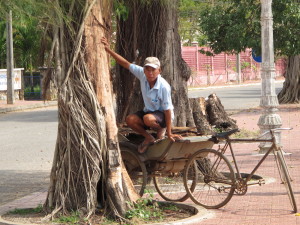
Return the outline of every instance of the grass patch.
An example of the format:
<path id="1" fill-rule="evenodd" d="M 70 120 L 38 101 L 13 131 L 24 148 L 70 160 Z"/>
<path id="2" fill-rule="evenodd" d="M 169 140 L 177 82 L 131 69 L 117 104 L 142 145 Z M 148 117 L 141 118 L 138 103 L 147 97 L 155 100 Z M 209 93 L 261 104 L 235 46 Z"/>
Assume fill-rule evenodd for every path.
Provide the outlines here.
<path id="1" fill-rule="evenodd" d="M 238 132 L 232 135 L 231 138 L 257 138 L 259 136 L 260 132 L 259 130 L 255 130 L 251 131 L 246 129 L 240 129 L 240 132 Z"/>
<path id="2" fill-rule="evenodd" d="M 134 203 L 128 203 L 131 209 L 127 211 L 125 218 L 126 218 L 129 224 L 141 224 L 162 222 L 166 222 L 173 221 L 181 219 L 185 219 L 195 214 L 192 210 L 184 209 L 172 203 L 158 202 L 153 199 L 153 191 L 146 190 L 145 192 L 148 193 L 146 198 L 142 198 L 138 200 Z M 95 215 L 88 219 L 84 217 L 79 211 L 74 211 L 69 214 L 65 215 L 61 215 L 50 222 L 45 223 L 50 225 L 53 224 L 78 225 L 100 224 L 107 225 L 115 225 L 120 224 L 120 220 L 115 220 L 102 210 L 96 210 Z M 33 224 L 44 224 L 43 220 L 46 215 L 43 210 L 42 205 L 35 208 L 25 209 L 16 209 L 6 214 L 5 214 L 3 218 L 9 221 L 22 223 Z M 121 223 L 125 225 L 127 223 Z"/>
<path id="3" fill-rule="evenodd" d="M 159 222 L 164 221 L 165 217 L 165 212 L 168 211 L 178 211 L 179 213 L 180 209 L 175 205 L 171 204 L 164 204 L 162 205 L 157 202 L 153 200 L 153 191 L 147 190 L 145 190 L 145 193 L 149 193 L 147 198 L 143 198 L 139 199 L 135 204 L 129 203 L 129 205 L 133 208 L 127 212 L 125 215 L 125 218 L 130 220 L 131 221 L 135 224 L 139 224 L 141 223 L 150 221 L 155 222 Z"/>
<path id="4" fill-rule="evenodd" d="M 71 215 L 66 216 L 62 216 L 54 220 L 53 222 L 60 223 L 68 224 L 73 225 L 77 224 L 82 220 L 80 216 L 80 213 L 76 211 L 75 211 L 70 214 Z"/>
<path id="5" fill-rule="evenodd" d="M 136 220 L 149 221 L 150 219 L 154 219 L 161 220 L 162 218 L 162 212 L 157 203 L 153 201 L 153 192 L 148 190 L 144 190 L 146 191 L 144 192 L 149 194 L 149 198 L 144 198 L 138 199 L 136 203 L 134 203 L 128 202 L 128 203 L 131 208 L 130 210 L 126 212 L 125 217 L 127 219 L 132 220 Z"/>
<path id="6" fill-rule="evenodd" d="M 25 215 L 28 214 L 36 213 L 40 213 L 44 210 L 43 209 L 42 205 L 37 206 L 39 207 L 33 208 L 29 208 L 17 209 L 17 208 L 9 212 L 9 214 Z"/>

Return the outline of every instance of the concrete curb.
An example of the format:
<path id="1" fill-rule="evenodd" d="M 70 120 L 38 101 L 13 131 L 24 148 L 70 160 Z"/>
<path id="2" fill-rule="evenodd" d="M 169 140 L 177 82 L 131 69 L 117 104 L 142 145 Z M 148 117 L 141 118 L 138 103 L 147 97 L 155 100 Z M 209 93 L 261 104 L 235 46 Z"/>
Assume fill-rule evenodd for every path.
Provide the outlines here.
<path id="1" fill-rule="evenodd" d="M 41 108 L 52 106 L 56 106 L 57 105 L 57 101 L 48 101 L 46 102 L 42 102 L 33 104 L 23 105 L 8 107 L 0 108 L 0 113 L 5 113 L 19 111 L 30 109 Z"/>
<path id="2" fill-rule="evenodd" d="M 168 203 L 174 204 L 180 207 L 180 208 L 187 209 L 191 211 L 194 211 L 195 215 L 192 216 L 181 220 L 167 222 L 163 222 L 151 224 L 148 225 L 187 225 L 198 224 L 203 220 L 211 218 L 212 218 L 216 215 L 213 212 L 209 211 L 203 207 L 200 206 L 195 204 L 190 203 L 186 203 L 168 202 L 159 202 L 165 204 L 170 204 Z"/>
<path id="3" fill-rule="evenodd" d="M 43 203 L 46 197 L 47 192 L 36 192 L 14 201 L 10 203 L 0 206 L 0 225 L 27 225 L 30 223 L 21 223 L 10 221 L 5 220 L 2 216 L 12 210 L 19 208 L 34 208 L 40 204 L 44 204 Z M 216 215 L 214 213 L 198 205 L 190 203 L 164 202 L 160 201 L 160 203 L 165 204 L 169 204 L 171 203 L 176 205 L 180 208 L 187 209 L 196 213 L 193 216 L 180 220 L 168 222 L 164 222 L 149 224 L 147 225 L 186 225 L 199 224 L 199 222 L 206 219 L 212 218 Z M 39 225 L 31 223 L 29 224 L 35 225 Z"/>
<path id="4" fill-rule="evenodd" d="M 15 209 L 28 208 L 34 208 L 41 204 L 43 204 L 46 198 L 47 192 L 48 191 L 42 191 L 40 192 L 35 192 L 29 195 L 27 195 L 19 199 L 15 200 L 11 202 L 0 206 L 0 225 L 24 225 L 24 223 L 18 223 L 10 221 L 8 221 L 2 218 L 2 214 L 3 215 Z M 29 223 L 25 224 L 28 225 Z"/>
<path id="5" fill-rule="evenodd" d="M 196 90 L 213 89 L 225 88 L 236 87 L 250 86 L 261 85 L 261 82 L 255 82 L 253 83 L 234 84 L 222 85 L 218 86 L 218 85 L 215 86 L 211 85 L 213 86 L 199 87 L 190 87 L 187 89 L 191 91 Z M 285 81 L 283 80 L 275 80 L 275 83 L 282 83 Z"/>

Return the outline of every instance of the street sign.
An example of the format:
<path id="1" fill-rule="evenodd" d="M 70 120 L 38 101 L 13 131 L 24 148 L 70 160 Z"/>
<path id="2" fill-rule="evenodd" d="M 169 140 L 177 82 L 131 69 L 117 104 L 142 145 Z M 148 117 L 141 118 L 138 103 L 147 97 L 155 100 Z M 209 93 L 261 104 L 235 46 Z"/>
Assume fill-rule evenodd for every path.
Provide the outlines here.
<path id="1" fill-rule="evenodd" d="M 23 68 L 15 68 L 14 71 L 14 90 L 22 89 L 21 88 L 21 77 Z M 3 91 L 7 90 L 7 70 L 5 69 L 0 69 L 0 91 Z"/>
<path id="2" fill-rule="evenodd" d="M 262 61 L 262 57 L 261 56 L 257 56 L 255 53 L 255 51 L 256 50 L 252 49 L 252 57 L 254 60 L 255 61 L 259 63 L 263 62 Z"/>

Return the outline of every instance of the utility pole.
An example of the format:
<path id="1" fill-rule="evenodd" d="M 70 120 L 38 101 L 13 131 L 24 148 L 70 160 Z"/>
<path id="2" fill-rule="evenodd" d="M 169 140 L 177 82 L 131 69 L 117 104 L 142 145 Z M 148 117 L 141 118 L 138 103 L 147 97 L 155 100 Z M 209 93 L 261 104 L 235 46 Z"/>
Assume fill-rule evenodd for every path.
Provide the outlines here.
<path id="1" fill-rule="evenodd" d="M 272 4 L 272 0 L 261 0 L 261 40 L 262 52 L 261 75 L 262 80 L 260 105 L 264 111 L 260 117 L 258 122 L 258 126 L 260 127 L 261 134 L 271 129 L 281 127 L 282 123 L 280 116 L 276 113 L 278 110 L 277 108 L 279 104 L 277 96 L 275 90 L 275 69 L 274 56 L 273 33 L 273 27 Z M 260 143 L 259 148 L 260 148 L 259 153 L 265 153 L 267 148 L 270 146 L 270 143 L 262 142 L 264 143 Z M 276 132 L 276 137 L 279 144 L 281 143 L 280 132 Z M 267 139 L 270 135 L 266 137 Z"/>
<path id="2" fill-rule="evenodd" d="M 14 98 L 14 72 L 13 53 L 13 47 L 12 28 L 12 14 L 11 9 L 7 15 L 7 26 L 6 24 L 7 32 L 7 104 L 14 104 L 15 99 Z"/>

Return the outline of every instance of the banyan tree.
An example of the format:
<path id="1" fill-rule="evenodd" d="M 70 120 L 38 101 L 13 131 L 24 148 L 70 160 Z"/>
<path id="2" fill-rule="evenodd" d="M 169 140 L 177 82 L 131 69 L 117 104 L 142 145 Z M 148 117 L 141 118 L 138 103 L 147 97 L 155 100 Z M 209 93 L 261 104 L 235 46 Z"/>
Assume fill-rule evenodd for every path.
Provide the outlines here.
<path id="1" fill-rule="evenodd" d="M 54 61 L 55 71 L 52 75 L 50 70 L 45 82 L 45 88 L 51 79 L 56 85 L 58 92 L 58 133 L 53 163 L 50 178 L 50 186 L 44 208 L 49 213 L 49 217 L 62 213 L 67 213 L 73 211 L 78 211 L 88 218 L 94 213 L 98 203 L 117 218 L 122 218 L 128 208 L 127 202 L 135 201 L 138 197 L 126 172 L 122 166 L 118 142 L 116 120 L 113 107 L 112 88 L 109 70 L 109 60 L 103 46 L 99 43 L 102 37 L 110 34 L 110 19 L 112 5 L 110 0 L 85 0 L 63 1 L 56 0 L 54 6 L 53 17 L 57 19 L 52 23 L 53 41 L 49 61 Z"/>

